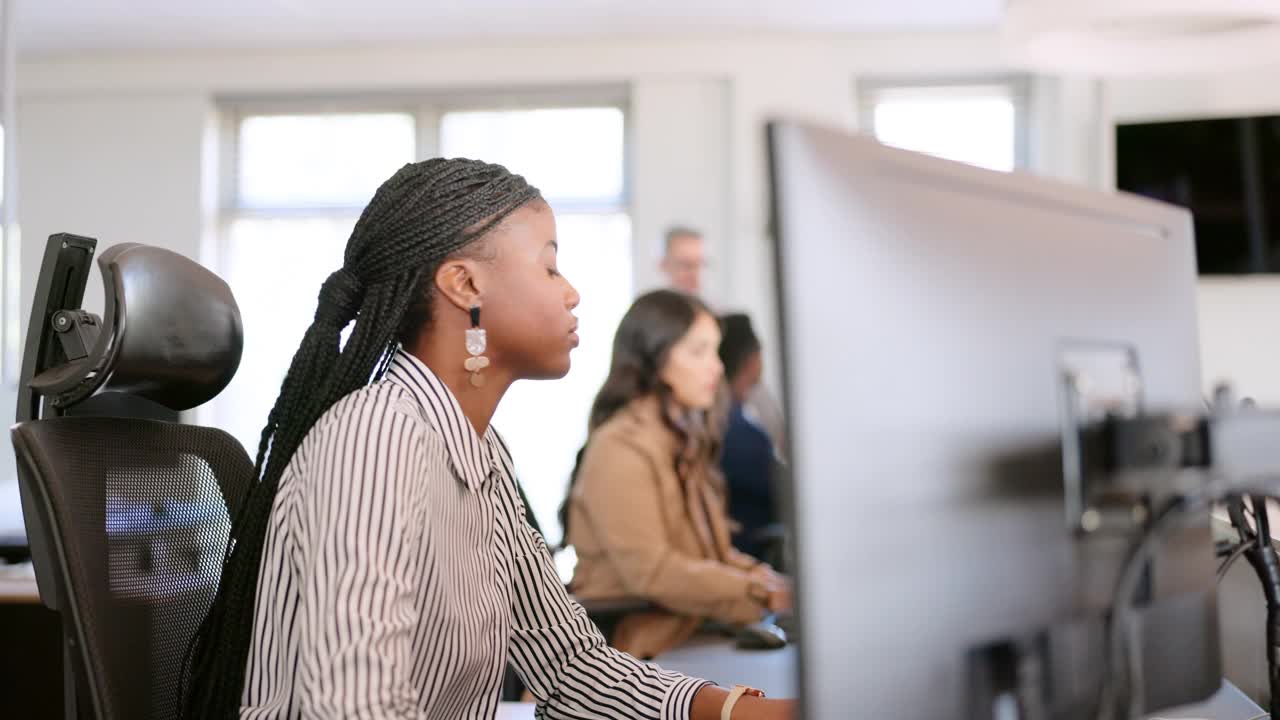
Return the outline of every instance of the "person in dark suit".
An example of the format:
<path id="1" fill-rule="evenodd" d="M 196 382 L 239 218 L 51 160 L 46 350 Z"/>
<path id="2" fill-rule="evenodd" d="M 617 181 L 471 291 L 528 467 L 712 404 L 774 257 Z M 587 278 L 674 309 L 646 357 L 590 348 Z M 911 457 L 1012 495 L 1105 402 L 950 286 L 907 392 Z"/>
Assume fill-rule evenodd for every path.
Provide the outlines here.
<path id="1" fill-rule="evenodd" d="M 761 536 L 764 529 L 779 522 L 772 476 L 775 448 L 769 434 L 751 411 L 749 399 L 760 382 L 763 367 L 761 345 L 746 314 L 731 314 L 721 317 L 722 338 L 719 351 L 732 399 L 722 451 L 721 466 L 728 488 L 729 514 L 739 526 L 733 537 L 733 543 L 741 552 L 763 559 L 767 543 Z"/>

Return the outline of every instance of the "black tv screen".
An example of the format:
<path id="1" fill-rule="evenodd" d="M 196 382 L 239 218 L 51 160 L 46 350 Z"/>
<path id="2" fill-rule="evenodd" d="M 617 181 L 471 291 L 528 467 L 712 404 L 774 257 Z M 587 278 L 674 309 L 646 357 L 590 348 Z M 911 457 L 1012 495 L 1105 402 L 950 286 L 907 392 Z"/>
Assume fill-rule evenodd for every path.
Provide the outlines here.
<path id="1" fill-rule="evenodd" d="M 1117 188 L 1185 207 L 1193 213 L 1200 274 L 1226 274 L 1280 272 L 1280 116 L 1251 117 L 1117 125 L 1116 134 Z"/>

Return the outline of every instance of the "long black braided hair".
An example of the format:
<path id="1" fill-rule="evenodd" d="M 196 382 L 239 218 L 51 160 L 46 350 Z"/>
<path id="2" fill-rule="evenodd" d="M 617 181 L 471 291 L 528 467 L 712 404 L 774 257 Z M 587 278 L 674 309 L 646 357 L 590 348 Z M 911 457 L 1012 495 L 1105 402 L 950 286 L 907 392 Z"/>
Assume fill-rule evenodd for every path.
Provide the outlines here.
<path id="1" fill-rule="evenodd" d="M 256 479 L 233 519 L 218 594 L 192 642 L 185 674 L 183 716 L 221 720 L 238 717 L 252 632 L 256 588 L 265 538 L 279 480 L 300 443 L 319 417 L 344 396 L 383 376 L 400 344 L 412 344 L 430 319 L 434 277 L 443 260 L 477 252 L 473 243 L 518 208 L 540 197 L 538 190 L 501 166 L 460 159 L 436 159 L 405 165 L 379 188 L 356 224 L 346 246 L 343 267 L 330 275 L 321 287 L 315 316 L 294 356 L 261 435 L 255 463 Z M 345 345 L 340 335 L 352 319 L 356 322 Z"/>

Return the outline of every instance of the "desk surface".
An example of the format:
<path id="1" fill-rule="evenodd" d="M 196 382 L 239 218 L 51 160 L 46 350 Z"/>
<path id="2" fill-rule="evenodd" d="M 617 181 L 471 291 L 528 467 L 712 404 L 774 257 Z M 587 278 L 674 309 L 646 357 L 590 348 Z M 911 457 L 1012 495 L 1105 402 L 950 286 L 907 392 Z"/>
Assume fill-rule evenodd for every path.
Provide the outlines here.
<path id="1" fill-rule="evenodd" d="M 685 644 L 658 657 L 655 662 L 664 669 L 711 681 L 723 687 L 732 687 L 741 684 L 761 689 L 771 698 L 792 698 L 798 696 L 797 677 L 798 659 L 796 646 L 790 645 L 774 650 L 741 650 L 736 648 L 732 640 L 716 636 L 703 635 L 695 637 Z"/>
<path id="2" fill-rule="evenodd" d="M 0 604 L 7 603 L 39 603 L 40 601 L 34 572 L 30 563 L 16 565 L 8 565 L 0 564 Z"/>
<path id="3" fill-rule="evenodd" d="M 1196 718 L 1207 720 L 1255 720 L 1262 710 L 1231 684 L 1224 681 L 1223 687 L 1211 700 L 1206 703 L 1152 715 L 1148 720 L 1189 720 Z M 498 711 L 497 720 L 531 720 L 535 717 L 533 704 L 503 703 Z"/>
<path id="4" fill-rule="evenodd" d="M 1214 696 L 1204 703 L 1160 712 L 1150 716 L 1147 720 L 1187 720 L 1198 719 L 1221 720 L 1256 720 L 1263 710 L 1230 682 L 1224 680 L 1223 687 Z"/>

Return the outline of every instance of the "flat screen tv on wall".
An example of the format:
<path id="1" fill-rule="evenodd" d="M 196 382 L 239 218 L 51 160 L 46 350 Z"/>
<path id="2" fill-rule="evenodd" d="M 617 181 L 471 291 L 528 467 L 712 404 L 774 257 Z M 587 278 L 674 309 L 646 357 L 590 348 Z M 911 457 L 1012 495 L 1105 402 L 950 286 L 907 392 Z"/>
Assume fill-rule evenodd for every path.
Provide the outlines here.
<path id="1" fill-rule="evenodd" d="M 1198 265 L 1200 274 L 1280 273 L 1280 115 L 1250 117 L 1125 124 L 1116 127 L 1117 188 L 1189 208 L 1194 217 Z"/>

